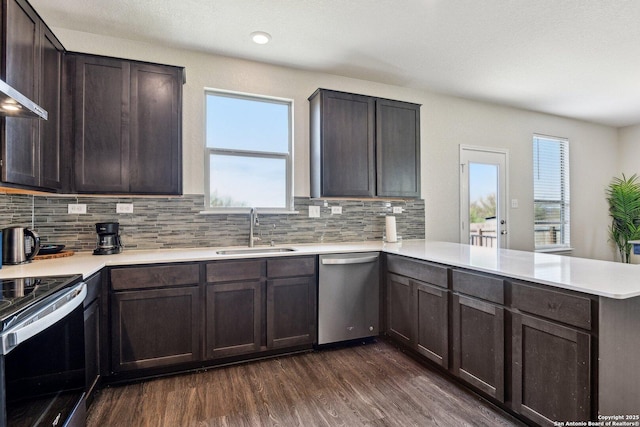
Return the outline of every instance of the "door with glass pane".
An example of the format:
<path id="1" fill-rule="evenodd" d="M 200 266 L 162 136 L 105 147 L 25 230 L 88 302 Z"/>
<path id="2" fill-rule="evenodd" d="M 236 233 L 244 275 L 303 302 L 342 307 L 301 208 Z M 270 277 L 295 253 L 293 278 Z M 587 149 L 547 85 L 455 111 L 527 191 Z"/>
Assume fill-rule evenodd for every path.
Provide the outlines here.
<path id="1" fill-rule="evenodd" d="M 508 248 L 508 227 L 506 201 L 507 151 L 476 147 L 460 146 L 460 242 L 476 246 L 495 248 Z"/>

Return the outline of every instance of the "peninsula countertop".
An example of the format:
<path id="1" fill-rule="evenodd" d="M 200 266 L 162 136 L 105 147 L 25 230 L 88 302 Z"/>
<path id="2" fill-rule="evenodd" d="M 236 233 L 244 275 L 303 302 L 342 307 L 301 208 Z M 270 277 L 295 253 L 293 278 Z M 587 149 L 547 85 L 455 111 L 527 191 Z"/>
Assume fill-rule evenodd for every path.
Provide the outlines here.
<path id="1" fill-rule="evenodd" d="M 613 299 L 625 299 L 640 296 L 640 266 L 628 264 L 541 253 L 503 249 L 498 250 L 456 243 L 421 240 L 407 240 L 397 243 L 384 243 L 380 241 L 313 244 L 294 244 L 278 246 L 295 249 L 291 252 L 219 254 L 220 250 L 241 249 L 236 247 L 136 250 L 125 250 L 122 254 L 97 256 L 82 252 L 70 257 L 35 261 L 31 263 L 14 266 L 4 265 L 0 271 L 0 279 L 18 277 L 81 274 L 86 278 L 105 267 L 132 265 L 251 258 L 276 257 L 374 251 L 400 255 L 422 260 L 543 284 Z"/>

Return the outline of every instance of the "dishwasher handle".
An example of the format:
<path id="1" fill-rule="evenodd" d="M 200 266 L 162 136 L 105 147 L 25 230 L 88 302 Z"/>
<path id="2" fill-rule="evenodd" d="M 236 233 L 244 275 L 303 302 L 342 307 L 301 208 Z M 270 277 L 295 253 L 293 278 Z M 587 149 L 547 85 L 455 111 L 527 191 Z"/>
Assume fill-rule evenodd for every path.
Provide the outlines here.
<path id="1" fill-rule="evenodd" d="M 375 262 L 378 260 L 378 255 L 373 255 L 369 256 L 366 256 L 354 258 L 322 258 L 321 263 L 324 265 L 340 265 L 357 264 L 361 264 Z"/>

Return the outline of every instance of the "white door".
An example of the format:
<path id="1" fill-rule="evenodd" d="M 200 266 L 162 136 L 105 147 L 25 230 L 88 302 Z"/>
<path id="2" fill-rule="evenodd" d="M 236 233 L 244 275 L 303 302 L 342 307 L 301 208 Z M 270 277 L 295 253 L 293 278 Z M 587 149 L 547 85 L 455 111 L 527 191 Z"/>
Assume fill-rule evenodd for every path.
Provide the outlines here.
<path id="1" fill-rule="evenodd" d="M 460 145 L 460 243 L 496 248 L 508 248 L 507 192 L 506 183 L 508 150 L 466 146 Z"/>

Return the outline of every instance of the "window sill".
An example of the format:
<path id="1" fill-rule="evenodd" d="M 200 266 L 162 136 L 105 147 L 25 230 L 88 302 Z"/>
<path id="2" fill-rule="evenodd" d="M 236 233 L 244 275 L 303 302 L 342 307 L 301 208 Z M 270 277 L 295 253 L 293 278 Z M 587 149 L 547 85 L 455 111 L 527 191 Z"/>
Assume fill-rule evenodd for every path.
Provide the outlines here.
<path id="1" fill-rule="evenodd" d="M 203 215 L 220 215 L 235 214 L 239 214 L 250 215 L 250 208 L 229 208 L 227 209 L 220 209 L 204 210 L 199 212 L 198 214 Z M 299 211 L 286 210 L 286 209 L 265 208 L 263 209 L 256 209 L 255 212 L 259 215 L 292 215 L 299 214 Z"/>
<path id="2" fill-rule="evenodd" d="M 537 249 L 536 248 L 534 252 L 541 253 L 564 254 L 562 253 L 570 254 L 573 250 L 575 248 L 569 247 L 552 247 L 548 248 L 545 248 Z"/>

